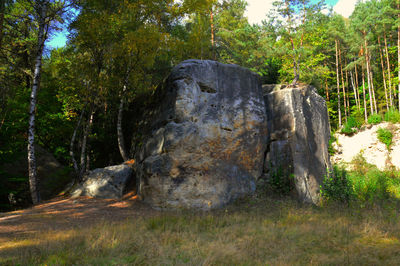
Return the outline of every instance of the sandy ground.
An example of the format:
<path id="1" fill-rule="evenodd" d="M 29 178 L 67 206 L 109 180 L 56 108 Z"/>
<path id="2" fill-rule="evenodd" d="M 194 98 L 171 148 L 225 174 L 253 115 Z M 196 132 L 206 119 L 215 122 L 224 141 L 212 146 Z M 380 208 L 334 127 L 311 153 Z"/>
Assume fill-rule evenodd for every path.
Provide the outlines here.
<path id="1" fill-rule="evenodd" d="M 122 200 L 97 199 L 86 197 L 81 197 L 74 199 L 63 197 L 59 197 L 30 208 L 12 212 L 0 213 L 0 250 L 2 240 L 5 240 L 28 234 L 34 234 L 46 230 L 64 230 L 76 227 L 89 227 L 101 221 L 119 221 L 131 218 L 146 217 L 160 214 L 158 212 L 145 205 L 131 193 L 125 196 Z"/>
<path id="2" fill-rule="evenodd" d="M 376 165 L 379 169 L 383 170 L 388 165 L 392 164 L 398 168 L 400 168 L 400 125 L 395 125 L 386 122 L 367 128 L 351 136 L 347 136 L 342 134 L 336 134 L 337 141 L 333 146 L 337 151 L 335 155 L 331 157 L 332 163 L 338 163 L 342 162 L 346 163 L 350 163 L 355 156 L 361 153 L 368 163 Z M 389 128 L 393 133 L 393 142 L 389 153 L 385 145 L 378 140 L 376 131 L 380 128 Z M 387 159 L 390 158 L 390 161 Z"/>

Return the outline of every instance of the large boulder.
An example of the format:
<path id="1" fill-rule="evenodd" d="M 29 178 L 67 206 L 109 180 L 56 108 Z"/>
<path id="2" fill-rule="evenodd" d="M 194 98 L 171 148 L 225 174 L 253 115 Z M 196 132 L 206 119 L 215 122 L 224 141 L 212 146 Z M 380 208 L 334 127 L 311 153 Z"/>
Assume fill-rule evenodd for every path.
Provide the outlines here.
<path id="1" fill-rule="evenodd" d="M 160 100 L 158 106 L 152 113 L 152 123 L 148 138 L 144 140 L 142 147 L 136 156 L 139 195 L 148 203 L 157 208 L 191 208 L 208 209 L 222 206 L 234 199 L 255 192 L 255 181 L 262 175 L 267 133 L 265 106 L 259 76 L 247 69 L 234 65 L 228 65 L 206 60 L 187 60 L 176 66 L 164 84 L 155 92 Z"/>
<path id="2" fill-rule="evenodd" d="M 133 171 L 132 167 L 126 164 L 122 164 L 120 165 L 109 166 L 104 168 L 99 168 L 91 171 L 85 176 L 80 184 L 72 191 L 71 195 L 73 198 L 81 196 L 87 196 L 99 198 L 114 199 L 118 199 L 122 198 L 126 185 L 128 184 L 133 176 L 134 171 Z"/>
<path id="3" fill-rule="evenodd" d="M 303 202 L 317 204 L 319 203 L 319 194 L 320 188 L 330 166 L 328 147 L 330 136 L 330 129 L 326 103 L 324 99 L 320 96 L 312 86 L 287 87 L 281 86 L 264 86 L 264 96 L 268 120 L 268 151 L 265 159 L 264 170 L 269 176 L 278 174 L 285 178 L 293 178 L 299 199 Z"/>

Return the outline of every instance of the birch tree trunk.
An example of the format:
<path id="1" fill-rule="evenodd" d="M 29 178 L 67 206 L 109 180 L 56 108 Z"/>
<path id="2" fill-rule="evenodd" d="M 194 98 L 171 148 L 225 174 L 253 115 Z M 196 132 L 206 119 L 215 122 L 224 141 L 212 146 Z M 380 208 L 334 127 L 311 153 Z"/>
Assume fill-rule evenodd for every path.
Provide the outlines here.
<path id="1" fill-rule="evenodd" d="M 124 104 L 125 100 L 126 84 L 124 84 L 120 102 L 118 113 L 117 125 L 117 129 L 118 145 L 121 156 L 122 157 L 124 161 L 128 161 L 129 157 L 128 159 L 127 153 L 125 148 L 125 144 L 122 127 L 122 121 Z"/>
<path id="2" fill-rule="evenodd" d="M 28 167 L 29 179 L 30 191 L 32 199 L 33 204 L 38 204 L 40 201 L 39 181 L 37 177 L 37 172 L 35 152 L 35 118 L 36 114 L 37 94 L 40 84 L 40 80 L 42 61 L 42 55 L 44 47 L 45 38 L 46 8 L 46 3 L 42 1 L 37 3 L 38 13 L 39 18 L 38 23 L 39 27 L 38 32 L 37 51 L 35 57 L 35 61 L 33 83 L 30 98 L 29 120 L 28 141 Z"/>
<path id="3" fill-rule="evenodd" d="M 73 165 L 75 173 L 77 178 L 80 178 L 80 171 L 77 162 L 75 158 L 74 149 L 74 145 L 77 133 L 78 130 L 82 121 L 84 113 L 85 110 L 83 109 L 82 111 L 76 127 L 75 128 L 71 138 L 70 147 L 70 152 L 69 152 Z"/>
<path id="4" fill-rule="evenodd" d="M 342 125 L 341 116 L 341 107 L 340 94 L 340 90 L 339 73 L 339 68 L 338 51 L 338 41 L 339 40 L 335 39 L 336 57 L 336 66 L 337 84 L 337 89 L 338 107 L 338 113 L 339 127 L 343 126 Z"/>

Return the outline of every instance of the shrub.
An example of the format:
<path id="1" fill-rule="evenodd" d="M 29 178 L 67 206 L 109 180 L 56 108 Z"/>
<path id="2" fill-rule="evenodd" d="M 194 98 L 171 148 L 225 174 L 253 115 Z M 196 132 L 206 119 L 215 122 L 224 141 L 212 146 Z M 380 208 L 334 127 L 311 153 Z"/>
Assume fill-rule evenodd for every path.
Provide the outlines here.
<path id="1" fill-rule="evenodd" d="M 337 141 L 337 137 L 336 139 L 334 132 L 331 131 L 329 142 L 328 149 L 329 154 L 332 156 L 336 153 L 336 151 L 334 147 L 333 148 L 333 143 Z"/>
<path id="2" fill-rule="evenodd" d="M 356 132 L 355 128 L 356 128 L 360 129 L 363 124 L 363 120 L 361 118 L 360 120 L 358 116 L 349 116 L 346 123 L 345 124 L 341 131 L 343 133 L 347 135 L 350 135 Z"/>
<path id="3" fill-rule="evenodd" d="M 365 175 L 361 175 L 353 171 L 350 175 L 351 183 L 353 184 L 354 194 L 357 200 L 361 205 L 377 203 L 385 201 L 389 199 L 393 195 L 390 192 L 390 188 L 397 185 L 391 181 L 392 180 L 389 175 L 382 171 L 375 169 L 370 171 Z"/>
<path id="4" fill-rule="evenodd" d="M 354 113 L 353 111 L 351 116 L 354 117 L 355 120 L 357 124 L 357 128 L 361 128 L 361 127 L 364 123 L 365 122 L 364 119 L 365 119 L 364 116 L 364 111 L 362 107 L 360 110 L 355 110 Z"/>
<path id="5" fill-rule="evenodd" d="M 399 123 L 400 121 L 400 112 L 394 109 L 391 109 L 387 111 L 384 116 L 384 120 L 392 123 Z"/>
<path id="6" fill-rule="evenodd" d="M 379 140 L 380 141 L 385 144 L 388 150 L 390 150 L 390 145 L 391 147 L 393 135 L 391 131 L 387 129 L 381 128 L 380 127 L 377 131 L 377 135 Z"/>
<path id="7" fill-rule="evenodd" d="M 281 166 L 272 171 L 272 172 L 268 181 L 268 183 L 273 191 L 279 194 L 285 195 L 289 193 L 294 187 L 294 176 L 290 171 L 290 167 L 289 169 L 285 169 Z"/>
<path id="8" fill-rule="evenodd" d="M 345 168 L 334 165 L 333 171 L 326 176 L 323 182 L 323 186 L 321 188 L 321 195 L 324 200 L 329 201 L 333 201 L 345 203 L 349 203 L 353 196 L 353 191 L 352 186 L 348 177 L 348 174 Z"/>
<path id="9" fill-rule="evenodd" d="M 373 114 L 369 116 L 368 119 L 368 123 L 371 124 L 379 124 L 382 120 L 382 116 L 378 114 Z"/>

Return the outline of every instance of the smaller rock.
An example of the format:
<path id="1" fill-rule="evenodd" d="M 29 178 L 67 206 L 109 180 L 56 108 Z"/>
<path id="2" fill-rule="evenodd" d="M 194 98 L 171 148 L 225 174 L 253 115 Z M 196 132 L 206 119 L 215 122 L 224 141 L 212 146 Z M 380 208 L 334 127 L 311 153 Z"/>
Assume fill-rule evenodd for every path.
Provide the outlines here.
<path id="1" fill-rule="evenodd" d="M 103 168 L 99 168 L 89 172 L 83 179 L 81 183 L 71 194 L 73 199 L 80 196 L 87 196 L 99 198 L 116 199 L 122 198 L 125 188 L 128 183 L 131 179 L 133 175 L 133 169 L 129 165 L 125 164 L 111 166 Z"/>

